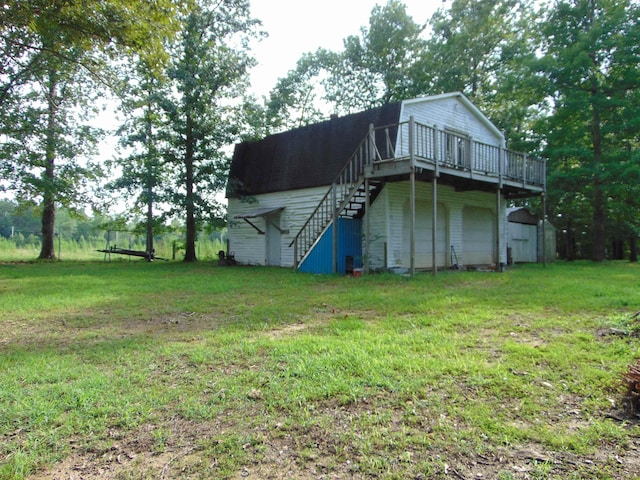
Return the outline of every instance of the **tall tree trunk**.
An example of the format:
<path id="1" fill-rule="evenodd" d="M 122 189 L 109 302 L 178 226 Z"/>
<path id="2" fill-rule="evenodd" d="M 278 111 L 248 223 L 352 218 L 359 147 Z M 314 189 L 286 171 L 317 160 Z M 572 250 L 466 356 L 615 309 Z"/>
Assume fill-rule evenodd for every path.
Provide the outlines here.
<path id="1" fill-rule="evenodd" d="M 147 204 L 147 214 L 146 237 L 146 246 L 147 260 L 151 261 L 154 253 L 153 221 L 153 213 L 152 188 L 150 185 L 150 180 L 147 180 L 148 183 L 147 188 L 147 193 L 148 197 Z"/>
<path id="2" fill-rule="evenodd" d="M 622 260 L 624 257 L 624 240 L 615 237 L 612 241 L 612 247 L 611 254 L 610 258 L 614 260 Z"/>
<path id="3" fill-rule="evenodd" d="M 606 256 L 606 231 L 605 227 L 606 219 L 606 197 L 603 188 L 603 183 L 600 175 L 600 171 L 602 164 L 602 144 L 601 121 L 599 108 L 596 97 L 598 90 L 597 81 L 594 77 L 592 81 L 593 88 L 591 101 L 592 115 L 592 133 L 593 155 L 593 190 L 592 205 L 593 209 L 592 218 L 593 237 L 592 242 L 592 260 L 597 261 L 603 261 Z"/>
<path id="4" fill-rule="evenodd" d="M 629 257 L 630 262 L 638 262 L 637 240 L 636 234 L 632 234 L 629 240 L 630 250 L 630 259 Z"/>
<path id="5" fill-rule="evenodd" d="M 56 132 L 57 122 L 57 76 L 54 70 L 50 69 L 48 73 L 48 86 L 47 99 L 48 103 L 46 139 L 45 150 L 45 170 L 43 174 L 44 178 L 42 222 L 42 244 L 39 259 L 44 259 L 51 260 L 55 259 L 55 241 L 54 243 L 56 210 L 55 203 L 55 161 L 57 136 Z"/>
<path id="6" fill-rule="evenodd" d="M 153 225 L 153 186 L 154 186 L 152 169 L 155 161 L 155 151 L 153 135 L 153 129 L 151 113 L 151 106 L 148 106 L 147 115 L 147 152 L 146 167 L 147 213 L 146 238 L 146 250 L 148 257 L 146 258 L 150 261 L 154 252 Z"/>
<path id="7" fill-rule="evenodd" d="M 188 114 L 186 120 L 186 140 L 185 163 L 186 211 L 186 241 L 184 262 L 193 262 L 197 261 L 195 246 L 196 236 L 195 206 L 194 191 L 194 164 L 195 140 L 193 130 L 193 118 Z"/>
<path id="8" fill-rule="evenodd" d="M 566 261 L 571 261 L 575 260 L 575 242 L 572 222 L 570 220 L 567 225 L 566 234 L 565 257 Z"/>

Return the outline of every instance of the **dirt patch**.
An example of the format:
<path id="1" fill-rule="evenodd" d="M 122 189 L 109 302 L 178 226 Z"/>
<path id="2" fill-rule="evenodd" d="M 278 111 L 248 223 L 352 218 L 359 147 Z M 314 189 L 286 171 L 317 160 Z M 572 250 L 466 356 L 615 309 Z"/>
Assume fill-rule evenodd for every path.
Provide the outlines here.
<path id="1" fill-rule="evenodd" d="M 309 328 L 309 324 L 299 323 L 288 325 L 277 328 L 271 330 L 265 334 L 266 337 L 273 340 L 287 337 L 289 335 L 298 333 L 305 330 Z"/>
<path id="2" fill-rule="evenodd" d="M 342 405 L 330 403 L 314 409 L 312 418 L 293 424 L 284 416 L 277 418 L 261 410 L 257 401 L 251 426 L 223 415 L 220 419 L 199 422 L 175 419 L 162 425 L 146 425 L 134 432 L 109 431 L 101 446 L 84 451 L 71 442 L 72 453 L 66 460 L 46 471 L 32 476 L 30 480 L 86 480 L 207 478 L 250 479 L 331 479 L 408 478 L 499 479 L 560 478 L 572 474 L 585 478 L 600 478 L 604 471 L 608 478 L 623 480 L 640 474 L 640 439 L 636 438 L 624 445 L 604 443 L 591 455 L 577 455 L 567 451 L 553 451 L 534 443 L 495 448 L 460 444 L 448 441 L 438 429 L 438 424 L 447 420 L 430 418 L 420 406 L 411 402 L 390 408 L 386 397 Z M 579 428 L 589 421 L 575 416 L 571 421 L 572 428 Z"/>

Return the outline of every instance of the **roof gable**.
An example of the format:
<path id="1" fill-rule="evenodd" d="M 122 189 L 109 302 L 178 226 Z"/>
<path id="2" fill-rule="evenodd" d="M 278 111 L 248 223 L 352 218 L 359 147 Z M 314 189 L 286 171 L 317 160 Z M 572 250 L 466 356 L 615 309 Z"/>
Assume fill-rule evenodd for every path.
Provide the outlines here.
<path id="1" fill-rule="evenodd" d="M 491 122 L 487 116 L 472 102 L 461 92 L 451 92 L 438 95 L 425 96 L 403 101 L 402 104 L 404 113 L 405 107 L 414 106 L 422 104 L 435 103 L 453 99 L 461 104 L 470 112 L 473 117 L 496 137 L 504 147 L 505 141 L 503 132 Z M 402 119 L 405 115 L 401 113 L 401 117 Z"/>
<path id="2" fill-rule="evenodd" d="M 321 122 L 270 136 L 258 141 L 241 143 L 236 145 L 230 169 L 227 195 L 231 197 L 238 195 L 251 195 L 327 185 L 332 183 L 365 137 L 371 124 L 378 126 L 394 124 L 398 123 L 401 103 L 397 102 L 377 108 Z"/>

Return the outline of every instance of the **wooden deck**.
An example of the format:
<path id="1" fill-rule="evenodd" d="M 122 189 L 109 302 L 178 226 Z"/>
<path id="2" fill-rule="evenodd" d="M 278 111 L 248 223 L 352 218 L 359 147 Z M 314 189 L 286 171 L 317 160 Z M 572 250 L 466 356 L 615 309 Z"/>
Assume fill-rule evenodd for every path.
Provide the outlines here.
<path id="1" fill-rule="evenodd" d="M 496 191 L 499 187 L 506 198 L 532 197 L 542 194 L 545 189 L 546 166 L 545 160 L 496 146 L 474 141 L 472 138 L 440 130 L 413 122 L 407 122 L 401 124 L 375 128 L 370 132 L 368 144 L 370 152 L 363 164 L 365 177 L 375 179 L 401 177 L 409 175 L 414 170 L 419 179 L 428 180 L 436 176 L 440 183 L 450 184 L 461 190 L 479 190 Z"/>

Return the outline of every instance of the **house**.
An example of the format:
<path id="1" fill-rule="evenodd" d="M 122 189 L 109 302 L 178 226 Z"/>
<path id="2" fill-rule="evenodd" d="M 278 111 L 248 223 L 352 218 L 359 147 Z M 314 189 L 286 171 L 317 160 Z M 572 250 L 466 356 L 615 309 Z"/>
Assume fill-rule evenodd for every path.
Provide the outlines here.
<path id="1" fill-rule="evenodd" d="M 356 267 L 366 271 L 390 269 L 412 273 L 419 269 L 434 271 L 456 265 L 500 265 L 506 263 L 506 204 L 511 199 L 541 195 L 545 188 L 545 161 L 507 150 L 503 134 L 463 94 L 455 92 L 403 101 L 269 136 L 261 140 L 236 145 L 231 165 L 227 190 L 229 226 L 229 249 L 240 263 L 289 267 L 310 272 L 349 272 Z"/>
<path id="2" fill-rule="evenodd" d="M 539 263 L 555 261 L 556 239 L 556 230 L 548 221 L 544 222 L 524 207 L 512 207 L 507 209 L 506 235 L 507 239 L 507 263 Z M 542 255 L 546 250 L 546 256 Z"/>

